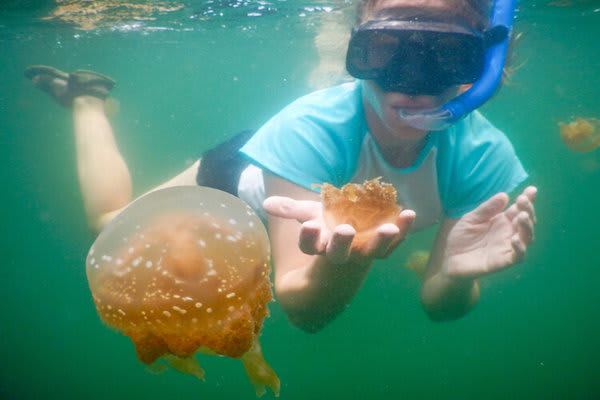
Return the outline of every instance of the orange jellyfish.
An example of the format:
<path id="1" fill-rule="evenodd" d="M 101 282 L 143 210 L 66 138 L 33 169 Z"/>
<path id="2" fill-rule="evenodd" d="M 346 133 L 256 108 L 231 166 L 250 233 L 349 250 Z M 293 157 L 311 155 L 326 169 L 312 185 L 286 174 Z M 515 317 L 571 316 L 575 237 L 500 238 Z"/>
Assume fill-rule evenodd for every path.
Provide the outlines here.
<path id="1" fill-rule="evenodd" d="M 585 119 L 577 117 L 574 120 L 567 124 L 559 122 L 561 138 L 566 145 L 572 150 L 578 152 L 589 152 L 599 147 L 600 147 L 600 120 L 593 118 Z"/>
<path id="2" fill-rule="evenodd" d="M 156 371 L 167 368 L 157 360 L 162 360 L 178 371 L 195 375 L 204 381 L 204 373 L 195 356 L 195 352 L 240 358 L 258 397 L 269 387 L 277 397 L 280 386 L 279 379 L 263 358 L 258 338 L 264 319 L 268 315 L 267 303 L 273 300 L 270 277 L 270 248 L 266 230 L 257 215 L 241 200 L 222 191 L 201 187 L 176 187 L 153 192 L 135 201 L 113 220 L 101 233 L 90 249 L 86 263 L 87 278 L 97 311 L 102 321 L 129 337 L 133 342 L 139 360 Z"/>
<path id="3" fill-rule="evenodd" d="M 409 270 L 413 271 L 421 281 L 424 278 L 429 258 L 429 252 L 421 250 L 419 250 L 410 254 L 407 260 L 406 259 L 405 267 Z"/>
<path id="4" fill-rule="evenodd" d="M 381 182 L 379 177 L 360 184 L 349 183 L 339 189 L 327 183 L 321 184 L 321 198 L 323 206 L 324 218 L 327 226 L 331 229 L 340 224 L 350 224 L 357 232 L 352 245 L 359 248 L 365 245 L 376 228 L 385 223 L 394 223 L 402 207 L 396 203 L 397 196 L 395 188 L 390 184 Z"/>

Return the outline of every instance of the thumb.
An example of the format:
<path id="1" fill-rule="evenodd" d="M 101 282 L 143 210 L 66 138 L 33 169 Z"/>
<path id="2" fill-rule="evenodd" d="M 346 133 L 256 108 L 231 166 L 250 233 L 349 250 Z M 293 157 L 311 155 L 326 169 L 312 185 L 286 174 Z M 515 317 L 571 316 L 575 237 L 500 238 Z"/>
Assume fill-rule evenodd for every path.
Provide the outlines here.
<path id="1" fill-rule="evenodd" d="M 488 221 L 495 216 L 504 210 L 508 203 L 509 199 L 508 195 L 505 193 L 498 193 L 483 203 L 474 210 L 469 213 L 475 222 L 483 222 Z"/>
<path id="2" fill-rule="evenodd" d="M 302 222 L 317 218 L 320 214 L 320 203 L 315 201 L 301 200 L 297 200 L 283 196 L 270 196 L 264 200 L 263 205 L 264 210 L 269 214 L 278 217 L 290 219 L 295 219 Z"/>

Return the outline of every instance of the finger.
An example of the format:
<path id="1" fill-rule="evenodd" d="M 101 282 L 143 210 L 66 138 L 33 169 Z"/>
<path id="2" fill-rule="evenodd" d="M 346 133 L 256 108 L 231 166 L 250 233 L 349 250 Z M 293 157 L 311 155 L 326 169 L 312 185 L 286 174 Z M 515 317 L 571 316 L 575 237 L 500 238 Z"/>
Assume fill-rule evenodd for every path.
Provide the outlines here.
<path id="1" fill-rule="evenodd" d="M 524 260 L 526 253 L 526 246 L 523 242 L 518 234 L 514 234 L 511 240 L 511 244 L 514 251 L 513 260 L 513 264 L 521 262 Z"/>
<path id="2" fill-rule="evenodd" d="M 400 235 L 401 231 L 396 224 L 388 223 L 382 225 L 376 229 L 375 233 L 368 246 L 366 251 L 371 257 L 380 258 L 384 258 L 390 251 L 390 247 Z"/>
<path id="3" fill-rule="evenodd" d="M 270 196 L 264 200 L 263 205 L 264 210 L 269 214 L 274 216 L 291 219 L 295 219 L 302 223 L 309 220 L 314 219 L 319 217 L 321 208 L 319 202 L 306 200 L 296 200 L 288 197 L 280 196 Z"/>
<path id="4" fill-rule="evenodd" d="M 537 187 L 533 186 L 528 186 L 523 192 L 523 194 L 527 196 L 532 203 L 534 202 L 537 196 L 537 191 L 538 191 Z"/>
<path id="5" fill-rule="evenodd" d="M 495 216 L 504 210 L 508 203 L 509 199 L 508 195 L 505 193 L 498 193 L 493 196 L 480 205 L 474 210 L 469 213 L 471 217 L 475 220 L 474 223 L 479 223 L 488 221 Z"/>
<path id="6" fill-rule="evenodd" d="M 534 239 L 534 222 L 528 213 L 522 210 L 513 221 L 513 226 L 516 232 L 518 232 L 521 239 L 526 246 L 532 243 Z"/>
<path id="7" fill-rule="evenodd" d="M 336 226 L 326 248 L 326 255 L 330 261 L 336 264 L 340 264 L 345 263 L 348 259 L 350 254 L 351 244 L 357 231 L 350 225 L 346 224 Z"/>
<path id="8" fill-rule="evenodd" d="M 384 255 L 382 257 L 384 258 L 389 256 L 395 249 L 406 237 L 409 231 L 412 227 L 414 223 L 416 217 L 416 213 L 412 210 L 405 209 L 399 214 L 395 224 L 399 228 L 399 232 L 393 239 Z"/>
<path id="9" fill-rule="evenodd" d="M 512 206 L 507 209 L 506 214 L 507 218 L 514 219 L 521 210 L 527 211 L 531 215 L 534 222 L 534 224 L 536 220 L 533 203 L 535 200 L 537 192 L 537 188 L 533 186 L 529 186 L 519 195 Z"/>
<path id="10" fill-rule="evenodd" d="M 535 208 L 533 203 L 535 200 L 535 196 L 538 189 L 531 187 L 526 189 L 522 195 L 518 199 L 518 205 L 520 209 L 528 213 L 531 218 L 533 223 L 535 224 L 537 220 L 536 221 Z M 528 189 L 533 189 L 530 191 L 526 190 Z"/>
<path id="11" fill-rule="evenodd" d="M 322 254 L 325 250 L 325 244 L 322 238 L 322 225 L 315 221 L 311 220 L 303 223 L 300 230 L 299 239 L 298 245 L 302 252 L 311 255 Z"/>

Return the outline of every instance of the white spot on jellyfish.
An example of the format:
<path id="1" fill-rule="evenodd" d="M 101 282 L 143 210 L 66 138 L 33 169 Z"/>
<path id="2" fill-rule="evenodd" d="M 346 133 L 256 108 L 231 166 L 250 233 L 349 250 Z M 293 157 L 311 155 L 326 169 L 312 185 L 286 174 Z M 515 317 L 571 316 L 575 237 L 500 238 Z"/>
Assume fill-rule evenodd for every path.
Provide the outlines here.
<path id="1" fill-rule="evenodd" d="M 224 203 L 220 203 L 220 205 L 222 208 L 226 208 L 228 206 Z"/>
<path id="2" fill-rule="evenodd" d="M 108 262 L 112 261 L 112 257 L 108 255 L 104 255 L 100 258 L 104 261 L 110 261 Z"/>
<path id="3" fill-rule="evenodd" d="M 212 308 L 207 308 L 206 311 L 208 313 L 212 313 L 213 309 L 212 311 Z"/>
<path id="4" fill-rule="evenodd" d="M 177 306 L 173 306 L 172 309 L 178 312 L 183 315 L 184 313 L 185 315 L 187 311 L 186 310 L 181 308 Z"/>
<path id="5" fill-rule="evenodd" d="M 150 248 L 151 246 L 148 242 L 146 245 L 145 243 L 145 248 Z"/>
<path id="6" fill-rule="evenodd" d="M 229 306 L 228 309 L 229 312 L 233 312 L 235 309 L 235 307 L 233 306 Z"/>
<path id="7" fill-rule="evenodd" d="M 131 246 L 128 250 L 128 253 L 132 254 L 134 252 L 134 248 L 132 247 Z"/>
<path id="8" fill-rule="evenodd" d="M 122 315 L 124 316 L 127 314 L 121 309 L 116 310 Z"/>
<path id="9" fill-rule="evenodd" d="M 220 240 L 222 237 L 223 236 L 219 233 L 216 233 L 215 236 L 216 239 Z"/>
<path id="10" fill-rule="evenodd" d="M 200 308 L 202 307 L 202 303 L 200 302 L 196 302 L 195 305 L 196 308 Z"/>
<path id="11" fill-rule="evenodd" d="M 214 260 L 207 258 L 205 258 L 205 261 L 207 265 L 211 268 L 214 266 Z"/>
<path id="12" fill-rule="evenodd" d="M 255 225 L 253 221 L 249 221 L 248 225 L 250 226 L 248 227 L 254 227 Z"/>
<path id="13" fill-rule="evenodd" d="M 207 247 L 206 246 L 206 242 L 204 240 L 200 239 L 196 242 L 203 248 Z"/>
<path id="14" fill-rule="evenodd" d="M 194 300 L 190 297 L 186 296 L 187 297 L 183 297 L 182 300 L 185 301 L 189 301 Z"/>
<path id="15" fill-rule="evenodd" d="M 141 227 L 138 223 L 135 227 L 136 230 L 139 230 Z"/>
<path id="16" fill-rule="evenodd" d="M 95 258 L 91 258 L 93 259 L 90 259 L 90 264 L 95 264 L 95 260 L 96 262 Z"/>
<path id="17" fill-rule="evenodd" d="M 233 292 L 229 293 L 226 295 L 226 298 L 231 298 L 235 296 L 235 293 Z"/>
<path id="18" fill-rule="evenodd" d="M 142 260 L 142 257 L 138 257 L 136 258 L 132 261 L 132 265 L 135 267 L 139 265 Z"/>
<path id="19" fill-rule="evenodd" d="M 152 261 L 147 261 L 145 265 L 147 269 L 148 268 L 151 268 L 153 264 Z"/>
<path id="20" fill-rule="evenodd" d="M 95 250 L 93 247 L 92 247 L 89 252 L 89 254 L 90 256 L 94 254 Z"/>
<path id="21" fill-rule="evenodd" d="M 212 223 L 211 226 L 217 229 L 220 229 L 221 227 L 220 225 L 216 223 Z"/>
<path id="22" fill-rule="evenodd" d="M 209 269 L 206 274 L 208 276 L 213 276 L 217 274 L 216 270 L 212 269 Z"/>
<path id="23" fill-rule="evenodd" d="M 96 269 L 98 269 L 100 267 L 99 264 L 95 264 L 94 267 Z"/>
<path id="24" fill-rule="evenodd" d="M 119 258 L 115 260 L 115 262 L 117 266 L 119 266 L 123 264 L 123 260 Z"/>
<path id="25" fill-rule="evenodd" d="M 167 317 L 171 317 L 172 314 L 168 311 L 166 311 L 166 310 L 161 313 Z"/>
<path id="26" fill-rule="evenodd" d="M 238 239 L 235 237 L 231 235 L 228 235 L 227 237 L 226 235 L 226 239 L 231 242 L 236 242 Z"/>
<path id="27" fill-rule="evenodd" d="M 228 220 L 229 223 L 233 225 L 237 224 L 237 221 L 234 219 L 232 218 Z"/>
<path id="28" fill-rule="evenodd" d="M 197 323 L 198 321 L 198 319 L 194 317 L 194 319 L 193 317 L 191 321 L 194 323 Z"/>

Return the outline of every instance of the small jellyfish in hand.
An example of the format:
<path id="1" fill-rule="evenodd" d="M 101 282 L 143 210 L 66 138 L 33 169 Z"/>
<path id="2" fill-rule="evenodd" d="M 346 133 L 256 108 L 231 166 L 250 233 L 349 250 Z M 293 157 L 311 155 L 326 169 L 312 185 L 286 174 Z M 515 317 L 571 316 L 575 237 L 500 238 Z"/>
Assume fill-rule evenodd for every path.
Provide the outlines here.
<path id="1" fill-rule="evenodd" d="M 270 248 L 266 230 L 258 217 L 243 201 L 224 192 L 210 188 L 186 186 L 155 191 L 135 201 L 113 220 L 101 233 L 90 249 L 86 263 L 86 271 L 94 302 L 101 320 L 131 338 L 140 362 L 150 365 L 150 370 L 159 371 L 166 368 L 160 359 L 178 371 L 195 375 L 204 381 L 204 373 L 195 356 L 196 352 L 241 359 L 258 397 L 265 393 L 267 387 L 279 394 L 280 380 L 263 358 L 258 338 L 264 319 L 268 314 L 267 303 L 273 300 L 270 277 Z"/>
<path id="2" fill-rule="evenodd" d="M 323 206 L 323 213 L 326 224 L 331 229 L 340 224 L 350 224 L 357 232 L 352 244 L 355 248 L 360 248 L 365 245 L 378 227 L 383 224 L 395 222 L 402 208 L 397 202 L 397 194 L 395 189 L 391 184 L 380 182 L 380 177 L 366 181 L 362 184 L 349 183 L 339 189 L 328 183 L 316 186 L 321 186 L 321 199 Z"/>
<path id="3" fill-rule="evenodd" d="M 575 120 L 566 124 L 561 122 L 557 123 L 559 124 L 561 137 L 564 143 L 572 150 L 578 152 L 589 152 L 599 147 L 600 147 L 600 120 L 593 118 L 585 119 L 576 117 Z"/>

